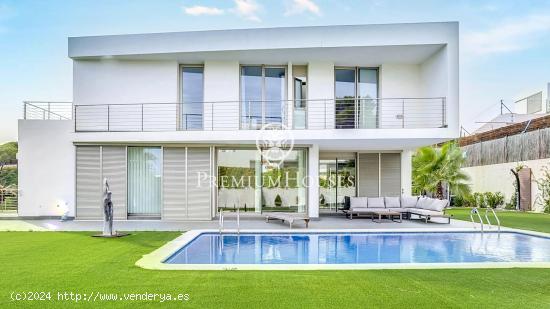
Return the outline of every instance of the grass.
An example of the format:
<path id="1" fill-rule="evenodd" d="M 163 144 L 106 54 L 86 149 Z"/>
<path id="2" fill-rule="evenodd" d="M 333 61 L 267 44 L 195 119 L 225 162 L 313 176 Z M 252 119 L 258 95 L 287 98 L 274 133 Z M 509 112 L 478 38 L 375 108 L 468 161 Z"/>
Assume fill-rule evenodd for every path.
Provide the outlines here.
<path id="1" fill-rule="evenodd" d="M 57 307 L 66 306 L 89 307 L 114 307 L 145 306 L 209 308 L 323 308 L 336 307 L 359 308 L 372 307 L 403 308 L 550 308 L 550 269 L 373 270 L 357 271 L 152 271 L 139 268 L 133 265 L 142 255 L 150 252 L 179 234 L 171 232 L 139 232 L 123 238 L 113 239 L 92 238 L 89 232 L 2 232 L 0 236 L 0 262 L 3 267 L 0 276 L 0 308 L 13 307 Z M 82 302 L 44 301 L 10 302 L 11 291 L 51 291 L 53 299 L 57 298 L 57 292 L 98 293 L 189 293 L 190 299 L 182 305 L 179 301 L 159 304 L 153 301 Z"/>
<path id="2" fill-rule="evenodd" d="M 550 233 L 550 215 L 541 213 L 531 213 L 511 211 L 498 211 L 497 214 L 501 222 L 502 226 L 521 229 Z M 471 208 L 454 208 L 446 211 L 447 213 L 452 214 L 454 219 L 470 221 L 470 212 Z M 480 208 L 480 214 L 485 222 L 484 214 L 485 210 Z M 494 225 L 495 221 L 490 215 L 489 218 Z M 477 217 L 475 221 L 478 221 Z"/>

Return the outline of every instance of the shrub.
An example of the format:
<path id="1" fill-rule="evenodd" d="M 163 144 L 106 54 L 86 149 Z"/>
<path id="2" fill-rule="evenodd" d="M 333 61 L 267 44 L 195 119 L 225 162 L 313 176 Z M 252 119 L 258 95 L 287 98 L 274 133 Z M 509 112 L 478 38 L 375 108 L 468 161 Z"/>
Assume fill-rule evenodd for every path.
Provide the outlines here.
<path id="1" fill-rule="evenodd" d="M 282 205 L 282 199 L 280 195 L 278 193 L 277 196 L 275 198 L 274 203 L 276 207 L 281 207 Z"/>
<path id="2" fill-rule="evenodd" d="M 538 199 L 539 197 L 544 208 L 544 212 L 546 213 L 550 213 L 550 170 L 549 166 L 544 166 L 542 169 L 542 177 L 536 180 L 537 186 L 539 190 L 539 194 Z"/>
<path id="3" fill-rule="evenodd" d="M 495 208 L 504 204 L 504 197 L 502 193 L 500 192 L 493 193 L 491 192 L 485 192 L 484 195 L 484 202 L 485 206 L 489 207 L 494 209 Z"/>
<path id="4" fill-rule="evenodd" d="M 476 192 L 472 194 L 472 202 L 473 202 L 471 206 L 480 208 L 484 208 L 486 207 L 485 202 L 485 196 L 484 194 L 479 192 Z"/>
<path id="5" fill-rule="evenodd" d="M 466 207 L 466 197 L 462 196 L 454 196 L 452 199 L 452 206 L 455 207 Z"/>

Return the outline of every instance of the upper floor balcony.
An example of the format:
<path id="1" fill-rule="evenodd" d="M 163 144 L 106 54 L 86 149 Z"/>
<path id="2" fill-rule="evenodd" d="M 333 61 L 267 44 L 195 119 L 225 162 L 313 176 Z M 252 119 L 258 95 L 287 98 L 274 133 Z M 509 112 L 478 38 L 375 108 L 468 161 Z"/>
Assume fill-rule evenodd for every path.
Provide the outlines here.
<path id="1" fill-rule="evenodd" d="M 236 101 L 173 103 L 143 103 L 76 105 L 58 102 L 24 102 L 24 118 L 49 120 L 62 119 L 73 119 L 75 132 L 150 132 L 173 131 L 223 131 L 271 129 L 311 130 L 342 129 L 414 129 L 443 128 L 447 127 L 446 116 L 446 101 L 445 97 L 425 98 L 368 98 L 347 97 L 339 99 L 317 99 Z"/>

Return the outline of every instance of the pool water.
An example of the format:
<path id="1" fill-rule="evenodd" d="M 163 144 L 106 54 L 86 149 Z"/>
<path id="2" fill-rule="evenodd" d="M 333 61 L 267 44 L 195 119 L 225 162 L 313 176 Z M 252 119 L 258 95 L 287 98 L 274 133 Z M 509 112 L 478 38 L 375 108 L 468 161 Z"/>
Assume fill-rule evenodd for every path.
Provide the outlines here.
<path id="1" fill-rule="evenodd" d="M 419 233 L 362 233 L 276 234 L 265 233 L 257 234 L 227 234 L 205 233 L 200 235 L 163 262 L 170 264 L 342 264 L 365 263 L 453 263 L 476 262 L 550 262 L 550 238 L 510 232 L 494 233 L 454 232 Z"/>

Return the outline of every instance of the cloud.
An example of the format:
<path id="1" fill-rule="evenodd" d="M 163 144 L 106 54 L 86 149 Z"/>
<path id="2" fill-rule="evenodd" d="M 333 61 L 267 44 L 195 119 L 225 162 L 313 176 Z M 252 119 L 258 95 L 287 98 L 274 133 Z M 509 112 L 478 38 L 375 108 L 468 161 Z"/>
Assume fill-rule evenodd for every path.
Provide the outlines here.
<path id="1" fill-rule="evenodd" d="M 260 7 L 256 2 L 255 0 L 234 0 L 235 4 L 235 9 L 234 7 L 231 11 L 239 16 L 251 21 L 260 22 L 261 20 L 258 16 L 257 14 L 260 9 Z"/>
<path id="2" fill-rule="evenodd" d="M 319 6 L 316 4 L 311 0 L 290 0 L 292 1 L 287 1 L 286 10 L 284 14 L 286 16 L 288 16 L 302 13 L 307 12 L 320 16 L 321 12 Z"/>
<path id="3" fill-rule="evenodd" d="M 221 15 L 225 13 L 223 9 L 218 8 L 214 7 L 198 6 L 194 6 L 190 7 L 185 7 L 183 8 L 185 13 L 189 15 L 197 16 L 202 15 L 210 15 L 212 16 L 217 15 Z"/>
<path id="4" fill-rule="evenodd" d="M 487 30 L 467 33 L 463 37 L 463 51 L 468 54 L 481 55 L 486 55 L 524 50 L 536 45 L 538 40 L 545 35 L 550 35 L 550 15 L 532 15 L 525 17 L 517 17 L 507 22 L 495 25 Z"/>

